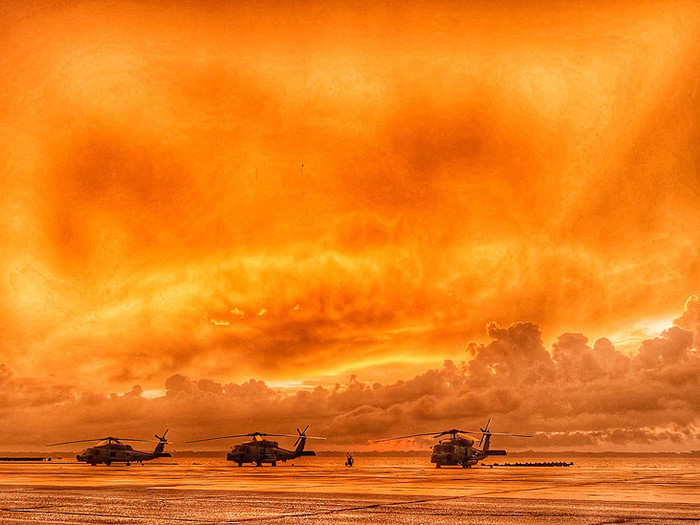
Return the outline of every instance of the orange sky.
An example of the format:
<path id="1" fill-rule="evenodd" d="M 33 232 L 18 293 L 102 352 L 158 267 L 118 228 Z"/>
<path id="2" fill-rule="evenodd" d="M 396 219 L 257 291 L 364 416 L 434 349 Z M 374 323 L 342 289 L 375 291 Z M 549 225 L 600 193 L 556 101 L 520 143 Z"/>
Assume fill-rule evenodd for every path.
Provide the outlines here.
<path id="1" fill-rule="evenodd" d="M 173 377 L 236 386 L 253 377 L 274 388 L 342 384 L 351 391 L 350 376 L 388 388 L 398 380 L 415 381 L 450 358 L 456 363 L 473 358 L 469 342 L 492 343 L 487 323 L 533 322 L 558 367 L 554 343 L 561 333 L 585 333 L 591 342 L 604 336 L 643 368 L 641 341 L 658 335 L 683 313 L 685 300 L 699 289 L 700 97 L 700 7 L 694 2 L 594 2 L 574 7 L 560 1 L 527 8 L 520 2 L 391 3 L 115 2 L 5 2 L 0 10 L 0 353 L 0 399 L 34 399 L 49 412 L 68 399 L 128 392 L 140 399 L 162 395 Z M 621 407 L 618 419 L 560 420 L 567 430 L 603 431 L 634 426 Z M 697 408 L 682 416 L 657 413 L 649 424 L 695 428 Z M 333 412 L 339 419 L 382 404 L 374 399 L 356 399 Z M 515 417 L 503 405 L 501 421 L 550 428 L 541 422 Z M 697 363 L 692 342 L 679 360 Z M 474 420 L 489 417 L 493 405 L 486 402 Z M 394 420 L 398 431 L 409 423 L 408 416 Z M 695 331 L 690 320 L 678 329 Z M 203 421 L 182 421 L 193 428 Z"/>

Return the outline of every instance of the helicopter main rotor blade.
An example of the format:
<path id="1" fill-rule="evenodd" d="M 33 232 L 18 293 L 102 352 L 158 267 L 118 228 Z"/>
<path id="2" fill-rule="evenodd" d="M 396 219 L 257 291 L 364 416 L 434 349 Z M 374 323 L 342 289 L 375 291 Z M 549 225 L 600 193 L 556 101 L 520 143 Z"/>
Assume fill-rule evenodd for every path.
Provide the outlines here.
<path id="1" fill-rule="evenodd" d="M 73 441 L 61 442 L 48 444 L 44 446 L 56 446 L 69 444 L 80 443 L 93 443 L 102 440 L 98 438 L 98 439 L 79 440 Z"/>
<path id="2" fill-rule="evenodd" d="M 326 439 L 325 437 L 309 436 L 307 436 L 302 433 L 301 435 L 283 434 L 276 434 L 260 433 L 256 435 L 278 437 L 290 437 L 299 438 L 303 437 L 307 439 Z"/>
<path id="3" fill-rule="evenodd" d="M 527 434 L 514 433 L 498 432 L 477 432 L 463 431 L 459 431 L 461 432 L 468 433 L 472 433 L 476 434 L 480 433 L 486 435 L 499 436 L 505 436 L 526 437 L 533 437 L 533 435 Z"/>
<path id="4" fill-rule="evenodd" d="M 372 440 L 371 442 L 377 443 L 403 439 L 422 436 L 434 436 L 437 434 L 434 432 L 430 432 L 428 433 L 423 433 L 408 435 L 400 436 L 391 438 L 387 438 L 378 440 Z"/>
<path id="5" fill-rule="evenodd" d="M 93 439 L 79 440 L 63 442 L 48 444 L 45 446 L 55 446 L 68 444 L 81 443 L 91 442 L 110 441 L 128 441 L 145 442 L 149 442 L 153 440 L 147 440 L 128 438 L 105 437 L 103 438 L 97 438 Z"/>
<path id="6" fill-rule="evenodd" d="M 183 443 L 193 443 L 209 441 L 221 439 L 226 439 L 242 437 L 256 437 L 260 436 L 279 437 L 290 437 L 299 438 L 299 435 L 287 434 L 277 434 L 269 433 L 256 432 L 252 433 L 221 436 L 215 437 L 196 440 L 186 441 Z M 325 437 L 309 436 L 303 436 L 309 439 L 326 439 Z"/>
<path id="7" fill-rule="evenodd" d="M 464 434 L 466 435 L 477 434 L 480 432 L 458 429 L 451 429 L 445 431 L 433 434 L 434 438 L 440 437 L 446 435 L 452 435 L 456 436 L 458 434 Z"/>
<path id="8" fill-rule="evenodd" d="M 484 432 L 480 431 L 466 430 L 458 429 L 454 429 L 440 433 L 440 435 L 447 434 L 451 434 L 453 433 L 458 434 L 480 434 Z"/>
<path id="9" fill-rule="evenodd" d="M 520 437 L 534 437 L 533 435 L 529 434 L 510 433 L 494 432 L 488 432 L 488 434 L 493 435 L 507 436 Z"/>
<path id="10" fill-rule="evenodd" d="M 225 439 L 241 437 L 249 437 L 252 435 L 250 434 L 241 434 L 237 435 L 229 435 L 209 438 L 196 440 L 186 441 L 183 443 L 193 443 L 209 441 L 221 439 Z"/>
<path id="11" fill-rule="evenodd" d="M 98 441 L 126 441 L 145 442 L 149 442 L 153 440 L 148 440 L 132 438 L 121 438 L 112 436 L 108 436 L 103 438 L 98 439 Z"/>
<path id="12" fill-rule="evenodd" d="M 527 434 L 512 433 L 500 432 L 481 431 L 465 430 L 456 430 L 457 433 L 468 434 L 486 434 L 494 436 L 498 436 L 499 435 L 504 436 L 527 437 L 533 437 L 533 435 Z M 451 433 L 454 431 L 449 431 L 445 433 Z"/>

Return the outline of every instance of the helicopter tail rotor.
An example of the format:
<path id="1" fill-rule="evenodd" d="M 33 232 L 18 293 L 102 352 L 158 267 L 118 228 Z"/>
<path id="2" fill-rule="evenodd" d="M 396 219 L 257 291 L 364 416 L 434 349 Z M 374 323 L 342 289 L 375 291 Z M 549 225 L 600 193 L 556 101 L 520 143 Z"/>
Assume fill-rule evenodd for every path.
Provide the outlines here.
<path id="1" fill-rule="evenodd" d="M 164 452 L 165 445 L 169 443 L 166 437 L 169 429 L 166 429 L 162 436 L 155 434 L 153 435 L 159 440 L 154 450 L 153 455 L 156 457 L 170 457 L 169 453 Z"/>
<path id="2" fill-rule="evenodd" d="M 307 439 L 326 439 L 323 437 L 311 436 L 307 436 L 306 432 L 308 431 L 309 425 L 305 425 L 307 426 L 302 430 L 297 427 L 297 437 L 294 443 L 295 448 L 294 453 L 294 457 L 307 456 L 316 456 L 315 452 L 309 451 L 304 450 L 305 445 Z"/>
<path id="3" fill-rule="evenodd" d="M 490 417 L 485 427 L 480 428 L 481 434 L 481 438 L 479 442 L 479 447 L 481 448 L 483 444 L 482 450 L 486 452 L 489 451 L 490 438 L 493 436 L 526 437 L 534 437 L 530 434 L 515 433 L 503 432 L 491 432 L 489 429 L 492 419 Z M 499 451 L 490 451 L 489 453 L 493 455 L 498 455 Z"/>
<path id="4" fill-rule="evenodd" d="M 296 447 L 302 439 L 306 440 L 306 433 L 309 427 L 308 423 L 307 425 L 302 432 L 299 428 L 296 429 L 298 434 L 298 436 L 293 445 L 294 446 Z"/>
<path id="5" fill-rule="evenodd" d="M 480 441 L 479 442 L 479 447 L 481 447 L 486 436 L 488 435 L 490 436 L 489 428 L 492 418 L 493 417 L 489 417 L 488 421 L 485 427 L 483 428 L 480 427 L 481 432 L 482 432 Z"/>

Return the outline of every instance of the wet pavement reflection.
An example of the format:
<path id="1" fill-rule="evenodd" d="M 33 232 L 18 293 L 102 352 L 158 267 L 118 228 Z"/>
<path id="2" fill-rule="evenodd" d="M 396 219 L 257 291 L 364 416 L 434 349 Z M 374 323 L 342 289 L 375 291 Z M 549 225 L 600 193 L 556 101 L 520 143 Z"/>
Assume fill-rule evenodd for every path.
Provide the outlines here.
<path id="1" fill-rule="evenodd" d="M 236 523 L 248 521 L 310 523 L 611 523 L 679 523 L 700 522 L 700 458 L 576 458 L 573 467 L 492 467 L 435 469 L 424 457 L 359 457 L 352 468 L 344 467 L 345 456 L 305 458 L 275 467 L 236 467 L 221 458 L 176 456 L 168 461 L 158 461 L 139 466 L 90 466 L 69 461 L 0 464 L 0 521 L 18 523 L 34 522 L 69 523 Z"/>

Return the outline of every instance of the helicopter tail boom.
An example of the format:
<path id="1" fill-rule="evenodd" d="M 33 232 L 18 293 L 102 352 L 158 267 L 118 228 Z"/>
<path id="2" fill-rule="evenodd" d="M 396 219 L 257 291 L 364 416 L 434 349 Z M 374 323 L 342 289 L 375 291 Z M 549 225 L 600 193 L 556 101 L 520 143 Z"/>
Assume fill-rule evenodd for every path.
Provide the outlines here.
<path id="1" fill-rule="evenodd" d="M 168 434 L 168 429 L 166 429 L 162 436 L 155 434 L 155 436 L 159 441 L 156 446 L 153 453 L 153 457 L 171 457 L 171 454 L 164 452 L 164 447 L 168 442 L 166 438 L 167 432 Z"/>
<path id="2" fill-rule="evenodd" d="M 297 445 L 295 449 L 295 454 L 298 456 L 308 455 L 305 453 L 309 451 L 304 451 L 304 449 L 306 442 L 306 437 L 302 434 L 297 440 Z"/>
<path id="3" fill-rule="evenodd" d="M 296 429 L 298 436 L 294 444 L 296 446 L 295 453 L 301 455 L 305 446 L 306 438 L 306 432 L 308 429 L 309 425 L 307 425 L 302 432 L 299 428 Z"/>

